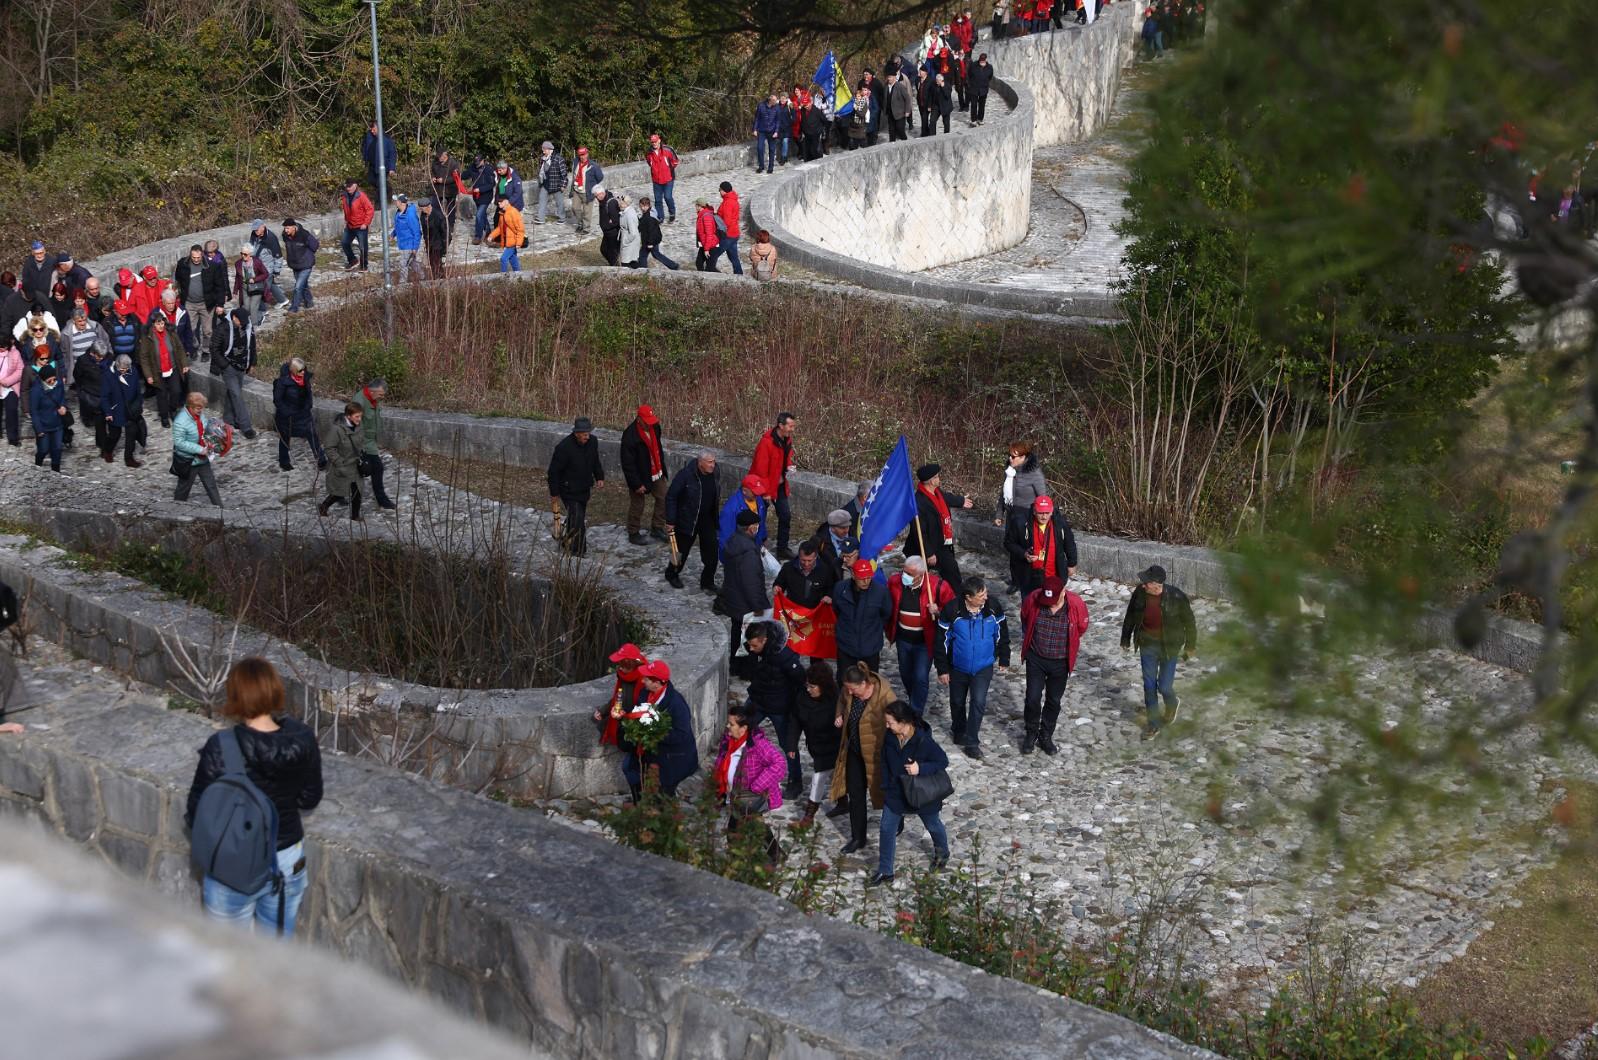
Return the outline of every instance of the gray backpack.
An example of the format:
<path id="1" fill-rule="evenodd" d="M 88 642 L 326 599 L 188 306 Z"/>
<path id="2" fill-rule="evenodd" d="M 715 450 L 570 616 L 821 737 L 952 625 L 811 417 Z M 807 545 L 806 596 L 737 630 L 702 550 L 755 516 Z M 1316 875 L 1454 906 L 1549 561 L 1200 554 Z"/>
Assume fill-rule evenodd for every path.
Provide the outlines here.
<path id="1" fill-rule="evenodd" d="M 250 895 L 270 884 L 278 898 L 278 929 L 283 932 L 286 895 L 282 876 L 277 865 L 278 811 L 272 800 L 249 779 L 235 728 L 218 733 L 225 771 L 200 794 L 191 826 L 191 862 L 197 870 L 234 890 Z"/>

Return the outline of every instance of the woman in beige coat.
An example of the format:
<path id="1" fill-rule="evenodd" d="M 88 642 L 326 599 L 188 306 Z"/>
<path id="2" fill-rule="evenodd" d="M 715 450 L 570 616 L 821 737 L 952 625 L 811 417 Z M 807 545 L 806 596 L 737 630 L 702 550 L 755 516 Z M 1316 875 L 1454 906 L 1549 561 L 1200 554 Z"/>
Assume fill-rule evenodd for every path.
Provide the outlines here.
<path id="1" fill-rule="evenodd" d="M 861 662 L 844 669 L 841 677 L 841 691 L 834 724 L 843 731 L 829 797 L 835 800 L 847 799 L 851 828 L 851 840 L 839 854 L 844 857 L 867 846 L 868 797 L 871 806 L 880 809 L 883 805 L 881 753 L 885 729 L 885 707 L 897 697 L 887 682 Z"/>

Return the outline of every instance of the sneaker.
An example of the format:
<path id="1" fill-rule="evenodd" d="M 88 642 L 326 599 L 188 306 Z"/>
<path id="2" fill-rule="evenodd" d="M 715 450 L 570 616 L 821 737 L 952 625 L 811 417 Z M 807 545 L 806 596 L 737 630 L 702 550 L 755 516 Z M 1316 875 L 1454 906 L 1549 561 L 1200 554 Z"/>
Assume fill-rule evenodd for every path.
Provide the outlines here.
<path id="1" fill-rule="evenodd" d="M 1146 741 L 1154 739 L 1158 737 L 1162 730 L 1152 726 L 1146 726 L 1142 732 L 1140 739 Z"/>
<path id="2" fill-rule="evenodd" d="M 1169 725 L 1175 722 L 1178 717 L 1181 704 L 1179 697 L 1173 696 L 1173 700 L 1165 709 L 1163 715 L 1164 724 Z"/>
<path id="3" fill-rule="evenodd" d="M 866 886 L 868 889 L 886 885 L 892 884 L 895 878 L 893 873 L 885 874 L 876 871 L 867 881 Z"/>
<path id="4" fill-rule="evenodd" d="M 963 753 L 968 757 L 975 760 L 982 760 L 985 756 L 979 745 L 975 744 L 969 744 L 962 747 Z"/>

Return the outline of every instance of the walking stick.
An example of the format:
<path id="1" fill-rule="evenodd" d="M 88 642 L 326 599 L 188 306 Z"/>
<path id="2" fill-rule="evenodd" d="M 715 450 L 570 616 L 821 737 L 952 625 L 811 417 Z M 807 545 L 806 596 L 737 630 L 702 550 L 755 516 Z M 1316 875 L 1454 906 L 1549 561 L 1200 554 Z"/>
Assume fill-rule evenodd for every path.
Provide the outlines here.
<path id="1" fill-rule="evenodd" d="M 681 569 L 681 558 L 674 527 L 667 530 L 672 567 L 676 569 Z"/>
<path id="2" fill-rule="evenodd" d="M 563 539 L 565 516 L 557 498 L 551 497 L 551 505 L 553 516 L 553 520 L 551 528 L 552 537 L 558 542 Z"/>

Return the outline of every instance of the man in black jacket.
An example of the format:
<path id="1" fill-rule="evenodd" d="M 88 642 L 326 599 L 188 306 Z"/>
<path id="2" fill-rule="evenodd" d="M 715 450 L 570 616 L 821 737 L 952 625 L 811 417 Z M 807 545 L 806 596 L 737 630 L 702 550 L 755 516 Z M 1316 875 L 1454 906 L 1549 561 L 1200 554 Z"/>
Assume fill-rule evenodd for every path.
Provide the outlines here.
<path id="1" fill-rule="evenodd" d="M 642 533 L 642 519 L 646 498 L 653 498 L 650 536 L 662 542 L 669 540 L 664 528 L 666 524 L 665 503 L 668 487 L 659 419 L 649 404 L 638 406 L 634 421 L 624 430 L 621 438 L 619 459 L 629 494 L 627 528 L 629 541 L 635 545 L 647 545 L 650 539 Z"/>
<path id="2" fill-rule="evenodd" d="M 1038 496 L 1034 502 L 1032 519 L 1013 518 L 1007 522 L 1004 539 L 1004 547 L 1011 557 L 1011 570 L 1021 576 L 1016 580 L 1023 596 L 1042 587 L 1047 578 L 1056 576 L 1067 581 L 1078 565 L 1078 554 L 1074 534 L 1067 519 L 1063 515 L 1055 513 L 1053 500 L 1047 496 Z"/>
<path id="3" fill-rule="evenodd" d="M 621 240 L 620 229 L 620 203 L 602 186 L 595 190 L 595 200 L 597 204 L 598 222 L 602 234 L 601 253 L 609 266 L 616 266 L 619 260 Z"/>
<path id="4" fill-rule="evenodd" d="M 775 579 L 774 588 L 782 590 L 787 599 L 802 607 L 809 609 L 831 601 L 831 590 L 839 579 L 819 558 L 819 541 L 810 538 L 800 544 L 797 556 L 784 564 Z"/>
<path id="5" fill-rule="evenodd" d="M 187 256 L 177 263 L 173 275 L 177 294 L 190 320 L 194 338 L 200 350 L 209 351 L 213 328 L 225 313 L 230 294 L 227 267 L 219 262 L 206 262 L 201 244 L 193 244 Z"/>
<path id="6" fill-rule="evenodd" d="M 225 421 L 241 431 L 248 440 L 257 436 L 249 410 L 242 393 L 243 382 L 256 364 L 257 347 L 253 327 L 250 322 L 248 308 L 237 307 L 217 323 L 209 347 L 212 370 L 222 376 L 225 388 L 222 414 Z"/>
<path id="7" fill-rule="evenodd" d="M 1161 565 L 1152 565 L 1138 575 L 1140 584 L 1131 595 L 1121 631 L 1121 647 L 1130 652 L 1135 637 L 1137 650 L 1140 656 L 1148 724 L 1143 734 L 1144 740 L 1158 736 L 1164 725 L 1175 722 L 1181 702 L 1174 692 L 1174 681 L 1178 659 L 1191 660 L 1196 644 L 1196 625 L 1190 601 L 1184 592 L 1175 586 L 1166 584 L 1166 572 Z M 1158 703 L 1163 696 L 1165 708 L 1162 716 Z"/>
<path id="8" fill-rule="evenodd" d="M 445 258 L 452 229 L 453 207 L 441 208 L 432 198 L 420 203 L 420 226 L 429 261 L 431 277 L 436 280 L 445 279 Z M 453 196 L 449 202 L 455 202 Z"/>
<path id="9" fill-rule="evenodd" d="M 597 442 L 592 440 L 592 421 L 587 417 L 577 417 L 572 432 L 555 447 L 548 469 L 548 484 L 557 523 L 564 515 L 565 525 L 558 536 L 562 548 L 574 556 L 583 556 L 586 552 L 586 510 L 592 490 L 603 487 L 604 475 Z"/>
<path id="10" fill-rule="evenodd" d="M 770 607 L 765 585 L 760 546 L 755 539 L 760 520 L 755 513 L 746 509 L 737 512 L 735 530 L 724 548 L 725 573 L 722 596 L 722 608 L 731 618 L 731 643 L 730 658 L 735 657 L 742 640 L 741 634 L 744 617 L 766 612 Z"/>
<path id="11" fill-rule="evenodd" d="M 993 75 L 993 67 L 987 62 L 987 53 L 981 53 L 974 65 L 970 67 L 968 75 L 968 88 L 970 107 L 970 126 L 976 126 L 983 124 L 985 119 L 985 106 Z"/>
<path id="12" fill-rule="evenodd" d="M 665 574 L 668 583 L 679 589 L 683 587 L 680 576 L 696 538 L 702 565 L 700 588 L 707 593 L 715 590 L 714 580 L 718 562 L 718 522 L 721 505 L 716 474 L 717 458 L 713 452 L 705 450 L 700 452 L 696 460 L 676 473 L 666 493 L 665 517 L 668 539 L 675 538 L 677 558 L 675 563 L 668 563 Z"/>
<path id="13" fill-rule="evenodd" d="M 953 509 L 970 509 L 974 504 L 968 496 L 948 494 L 941 490 L 941 467 L 937 464 L 926 464 L 917 470 L 918 486 L 916 495 L 917 518 L 907 535 L 903 550 L 905 555 L 924 555 L 931 570 L 939 575 L 958 594 L 962 590 L 961 576 L 955 553 L 952 514 Z"/>
<path id="14" fill-rule="evenodd" d="M 787 775 L 783 791 L 784 799 L 798 799 L 801 770 L 798 754 L 799 730 L 795 713 L 796 700 L 807 680 L 806 662 L 785 643 L 786 631 L 776 622 L 760 621 L 751 623 L 745 635 L 744 644 L 747 654 L 736 661 L 736 673 L 749 681 L 747 701 L 754 713 L 750 727 L 758 727 L 762 719 L 769 718 L 787 760 Z"/>

